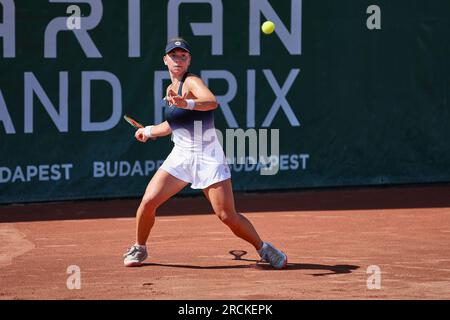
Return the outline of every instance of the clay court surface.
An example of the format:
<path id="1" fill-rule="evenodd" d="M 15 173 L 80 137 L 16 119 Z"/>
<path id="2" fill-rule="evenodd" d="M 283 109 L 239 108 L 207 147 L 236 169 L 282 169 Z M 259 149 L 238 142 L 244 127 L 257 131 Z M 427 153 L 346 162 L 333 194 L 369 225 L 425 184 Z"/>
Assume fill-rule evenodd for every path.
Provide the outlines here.
<path id="1" fill-rule="evenodd" d="M 0 299 L 207 299 L 287 299 L 450 299 L 450 186 L 441 186 L 330 190 L 236 195 L 237 208 L 251 220 L 264 240 L 271 242 L 285 251 L 290 259 L 287 268 L 281 271 L 272 270 L 267 264 L 258 262 L 258 255 L 249 244 L 237 238 L 213 215 L 208 203 L 203 197 L 184 197 L 172 199 L 161 208 L 149 241 L 149 257 L 146 265 L 138 268 L 123 268 L 122 254 L 134 240 L 135 229 L 134 213 L 140 199 L 70 202 L 0 206 Z M 81 289 L 68 290 L 68 266 L 78 266 L 81 274 Z M 367 281 L 375 272 L 369 266 L 377 266 L 381 272 L 380 288 L 369 289 Z M 230 250 L 244 250 L 249 252 L 238 261 L 230 254 Z"/>

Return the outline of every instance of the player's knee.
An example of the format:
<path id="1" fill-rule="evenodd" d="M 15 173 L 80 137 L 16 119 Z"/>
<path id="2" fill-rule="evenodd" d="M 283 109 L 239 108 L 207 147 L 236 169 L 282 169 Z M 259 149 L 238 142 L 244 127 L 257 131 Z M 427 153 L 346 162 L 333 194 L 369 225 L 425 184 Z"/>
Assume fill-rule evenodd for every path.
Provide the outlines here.
<path id="1" fill-rule="evenodd" d="M 223 210 L 219 210 L 221 211 L 217 212 L 217 215 L 223 223 L 229 226 L 236 224 L 238 218 L 236 213 L 231 211 Z"/>
<path id="2" fill-rule="evenodd" d="M 141 206 L 144 210 L 146 212 L 153 212 L 158 208 L 159 204 L 159 202 L 157 198 L 150 195 L 148 196 L 144 196 L 144 197 L 141 202 Z"/>

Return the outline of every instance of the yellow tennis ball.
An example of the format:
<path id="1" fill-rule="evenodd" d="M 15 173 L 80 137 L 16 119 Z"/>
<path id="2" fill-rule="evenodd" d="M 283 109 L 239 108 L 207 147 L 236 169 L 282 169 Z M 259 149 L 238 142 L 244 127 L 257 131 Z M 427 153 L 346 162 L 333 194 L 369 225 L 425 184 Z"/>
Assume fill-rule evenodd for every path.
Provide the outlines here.
<path id="1" fill-rule="evenodd" d="M 271 34 L 275 29 L 275 24 L 271 21 L 267 21 L 263 23 L 261 27 L 263 33 L 267 34 Z"/>

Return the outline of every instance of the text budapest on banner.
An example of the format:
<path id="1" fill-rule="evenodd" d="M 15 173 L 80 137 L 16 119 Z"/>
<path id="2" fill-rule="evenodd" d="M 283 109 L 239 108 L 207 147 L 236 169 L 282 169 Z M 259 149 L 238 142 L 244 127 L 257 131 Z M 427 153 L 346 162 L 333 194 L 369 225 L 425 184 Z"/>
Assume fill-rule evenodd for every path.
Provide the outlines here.
<path id="1" fill-rule="evenodd" d="M 215 94 L 220 106 L 215 112 L 215 125 L 233 175 L 234 189 L 242 191 L 437 182 L 449 181 L 450 175 L 450 130 L 446 121 L 449 110 L 448 94 L 449 48 L 448 42 L 450 1 L 434 1 L 429 6 L 420 1 L 377 1 L 376 5 L 367 1 L 246 0 L 242 1 L 207 0 L 203 1 L 163 0 L 146 1 L 58 0 L 0 0 L 0 68 L 0 203 L 140 196 L 151 178 L 169 153 L 173 145 L 169 137 L 142 144 L 134 140 L 134 130 L 121 119 L 125 113 L 131 115 L 145 125 L 163 122 L 164 106 L 161 102 L 170 79 L 161 58 L 167 38 L 182 35 L 192 44 L 191 71 L 201 77 Z M 261 23 L 269 19 L 277 26 L 270 36 L 261 32 Z"/>

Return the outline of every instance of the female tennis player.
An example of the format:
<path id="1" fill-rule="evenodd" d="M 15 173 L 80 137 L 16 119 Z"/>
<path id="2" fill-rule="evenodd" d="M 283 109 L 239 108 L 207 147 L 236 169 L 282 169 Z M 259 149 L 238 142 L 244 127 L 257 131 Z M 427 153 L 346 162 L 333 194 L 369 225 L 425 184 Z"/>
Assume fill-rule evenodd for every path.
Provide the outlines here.
<path id="1" fill-rule="evenodd" d="M 148 256 L 147 252 L 146 243 L 155 221 L 155 212 L 158 207 L 190 183 L 192 189 L 202 189 L 206 197 L 210 202 L 215 213 L 223 223 L 229 227 L 234 234 L 253 245 L 262 259 L 278 270 L 287 266 L 287 256 L 268 242 L 263 242 L 251 223 L 244 215 L 236 212 L 235 208 L 230 171 L 221 145 L 214 130 L 213 110 L 218 107 L 215 96 L 200 78 L 188 72 L 191 59 L 189 44 L 183 38 L 174 38 L 167 43 L 163 60 L 169 71 L 171 82 L 166 91 L 165 121 L 160 124 L 138 129 L 135 134 L 136 139 L 141 142 L 171 134 L 174 142 L 174 148 L 161 166 L 154 175 L 148 185 L 136 214 L 136 242 L 124 255 L 124 265 L 128 267 L 140 266 Z"/>

